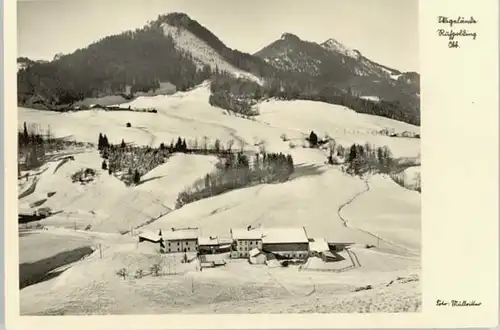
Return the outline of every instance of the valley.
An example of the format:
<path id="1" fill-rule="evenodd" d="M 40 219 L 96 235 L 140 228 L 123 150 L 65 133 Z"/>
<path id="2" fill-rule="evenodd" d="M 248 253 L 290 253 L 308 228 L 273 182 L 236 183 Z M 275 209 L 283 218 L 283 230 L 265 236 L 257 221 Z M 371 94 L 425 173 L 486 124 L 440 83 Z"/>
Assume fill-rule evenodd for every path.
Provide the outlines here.
<path id="1" fill-rule="evenodd" d="M 58 53 L 51 62 L 18 57 L 18 205 L 20 314 L 25 315 L 81 315 L 195 313 L 324 313 L 417 312 L 421 310 L 421 283 L 420 74 L 398 70 L 376 62 L 330 37 L 315 43 L 288 32 L 252 54 L 233 49 L 195 19 L 182 12 L 170 12 L 146 23 L 143 27 L 108 36 L 68 54 Z"/>
<path id="2" fill-rule="evenodd" d="M 26 315 L 147 312 L 152 313 L 185 312 L 259 312 L 286 309 L 298 304 L 306 313 L 312 300 L 316 303 L 315 312 L 331 312 L 334 305 L 356 300 L 350 311 L 367 308 L 371 299 L 393 299 L 405 291 L 401 306 L 386 302 L 388 310 L 411 310 L 419 307 L 418 282 L 399 283 L 392 288 L 383 283 L 419 275 L 420 249 L 420 194 L 396 184 L 388 175 L 380 174 L 359 178 L 343 172 L 340 165 L 327 164 L 328 149 L 309 147 L 306 138 L 312 129 L 320 136 L 326 135 L 347 148 L 353 143 L 388 146 L 396 159 L 419 158 L 420 139 L 397 138 L 376 134 L 383 129 L 420 132 L 418 127 L 380 117 L 358 114 L 348 108 L 316 102 L 271 100 L 260 104 L 260 115 L 253 119 L 240 118 L 208 104 L 209 90 L 205 83 L 192 90 L 168 96 L 140 97 L 123 107 L 155 107 L 159 113 L 112 112 L 99 110 L 59 113 L 19 108 L 19 124 L 35 122 L 42 127 L 50 125 L 53 135 L 96 144 L 99 133 L 106 134 L 110 142 L 118 144 L 123 139 L 129 144 L 157 147 L 162 143 L 167 145 L 182 135 L 191 145 L 196 141 L 210 145 L 219 138 L 222 145 L 234 144 L 234 149 L 250 154 L 266 151 L 289 154 L 294 158 L 295 171 L 285 183 L 259 184 L 203 199 L 176 209 L 175 204 L 179 193 L 215 169 L 218 162 L 216 156 L 176 153 L 141 178 L 144 183 L 128 187 L 116 177 L 101 169 L 102 160 L 95 146 L 76 151 L 64 150 L 74 158 L 63 163 L 56 156 L 38 170 L 36 188 L 19 200 L 20 212 L 46 198 L 42 205 L 57 213 L 36 222 L 20 225 L 20 230 L 30 230 L 36 241 L 20 234 L 22 260 L 38 261 L 79 246 L 91 246 L 94 252 L 80 261 L 71 261 L 59 275 L 21 290 L 21 312 Z M 138 268 L 146 269 L 162 257 L 152 243 L 137 243 L 137 235 L 144 230 L 153 232 L 174 227 L 199 227 L 204 235 L 229 237 L 229 229 L 249 225 L 271 227 L 304 226 L 311 237 L 322 237 L 329 241 L 353 242 L 361 267 L 342 273 L 298 272 L 296 268 L 266 270 L 267 266 L 251 266 L 240 260 L 229 260 L 228 268 L 197 271 L 194 265 L 178 263 L 181 258 L 168 264 L 183 269 L 181 274 L 120 281 L 115 272 L 123 266 L 130 272 Z M 86 185 L 71 182 L 70 176 L 82 168 L 92 168 L 96 173 L 94 180 Z M 165 291 L 168 287 L 177 288 L 166 296 L 176 297 L 176 304 L 161 304 L 162 298 L 151 289 Z M 272 272 L 262 281 L 250 280 L 251 276 L 239 276 L 240 272 L 254 272 L 257 277 Z M 353 288 L 368 284 L 375 288 L 364 294 L 352 292 Z M 349 225 L 344 225 L 337 209 L 357 196 L 341 213 Z M 247 299 L 258 299 L 260 307 L 245 307 Z M 53 246 L 54 234 L 61 243 Z M 372 187 L 365 193 L 365 182 Z M 195 286 L 194 292 L 189 293 L 191 284 Z"/>

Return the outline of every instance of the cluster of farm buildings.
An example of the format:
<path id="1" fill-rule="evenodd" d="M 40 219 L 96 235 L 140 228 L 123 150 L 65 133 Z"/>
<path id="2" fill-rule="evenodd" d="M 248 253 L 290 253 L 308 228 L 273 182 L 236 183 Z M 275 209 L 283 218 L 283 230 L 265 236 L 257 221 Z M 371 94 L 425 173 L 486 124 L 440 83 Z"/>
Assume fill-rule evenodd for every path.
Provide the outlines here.
<path id="1" fill-rule="evenodd" d="M 249 259 L 250 263 L 263 264 L 269 259 L 306 259 L 312 256 L 320 257 L 325 261 L 332 261 L 336 259 L 335 253 L 352 243 L 329 243 L 324 239 L 309 238 L 305 227 L 295 228 L 253 228 L 249 226 L 245 228 L 234 228 L 229 230 L 230 237 L 226 238 L 214 236 L 201 236 L 198 228 L 172 228 L 168 230 L 160 230 L 156 233 L 150 232 L 143 232 L 138 235 L 140 243 L 146 241 L 160 245 L 160 250 L 165 253 L 195 253 L 202 255 L 229 253 L 230 258 L 236 259 L 241 258 Z"/>

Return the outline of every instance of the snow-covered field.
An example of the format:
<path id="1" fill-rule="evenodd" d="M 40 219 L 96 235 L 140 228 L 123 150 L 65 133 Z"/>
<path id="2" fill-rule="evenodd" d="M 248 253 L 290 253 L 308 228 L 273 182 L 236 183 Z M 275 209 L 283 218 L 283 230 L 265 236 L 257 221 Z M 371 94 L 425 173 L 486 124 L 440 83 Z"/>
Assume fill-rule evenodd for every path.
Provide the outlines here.
<path id="1" fill-rule="evenodd" d="M 295 311 L 314 312 L 412 311 L 418 310 L 420 299 L 418 276 L 410 261 L 406 261 L 404 269 L 396 267 L 398 262 L 391 259 L 385 260 L 382 272 L 375 269 L 364 271 L 361 267 L 350 272 L 334 274 L 300 271 L 295 267 L 270 269 L 263 265 L 251 265 L 245 260 L 230 261 L 225 267 L 196 271 L 197 263 L 182 264 L 171 256 L 166 260 L 141 244 L 122 244 L 106 250 L 101 258 L 97 252 L 72 267 L 58 277 L 21 290 L 21 313 L 25 315 L 78 314 L 205 313 L 263 313 L 292 311 L 292 305 L 296 307 Z M 149 275 L 149 266 L 160 262 L 164 274 L 179 273 L 179 275 L 164 275 L 157 277 Z M 373 256 L 360 257 L 361 262 L 375 265 L 379 257 L 370 260 Z M 124 267 L 128 274 L 126 279 L 121 278 L 114 272 Z M 354 292 L 357 288 L 371 284 L 372 290 Z M 133 278 L 138 269 L 144 270 L 145 277 Z M 403 284 L 405 278 L 411 281 Z"/>
<path id="2" fill-rule="evenodd" d="M 56 212 L 61 212 L 39 222 L 44 225 L 83 229 L 90 224 L 93 231 L 116 233 L 122 231 L 129 230 L 161 215 L 169 212 L 173 209 L 178 193 L 191 184 L 195 180 L 202 177 L 213 169 L 215 162 L 214 157 L 191 155 L 173 155 L 166 163 L 159 166 L 143 177 L 144 183 L 134 188 L 127 188 L 123 182 L 101 169 L 102 160 L 97 151 L 77 154 L 74 155 L 75 160 L 66 162 L 58 168 L 61 161 L 56 161 L 46 164 L 47 170 L 40 175 L 35 192 L 19 200 L 20 208 L 25 209 L 40 200 L 47 199 L 40 207 L 49 207 Z M 83 168 L 93 168 L 97 174 L 93 182 L 85 185 L 72 182 L 71 175 Z M 49 198 L 48 193 L 55 193 Z"/>
<path id="3" fill-rule="evenodd" d="M 355 201 L 342 209 L 342 216 L 348 219 L 348 226 L 365 230 L 390 242 L 407 249 L 418 255 L 421 248 L 421 223 L 420 219 L 421 211 L 421 204 L 420 195 L 418 192 L 406 189 L 384 176 L 377 175 L 367 180 L 370 190 L 363 194 L 357 197 Z"/>
<path id="4" fill-rule="evenodd" d="M 234 141 L 233 150 L 243 145 L 249 150 L 259 150 L 255 145 L 263 142 L 268 152 L 288 152 L 291 143 L 301 147 L 305 138 L 313 129 L 321 139 L 326 133 L 340 143 L 348 146 L 354 143 L 369 143 L 379 146 L 387 145 L 395 157 L 416 157 L 420 152 L 420 139 L 394 138 L 374 133 L 386 128 L 392 129 L 396 132 L 411 131 L 420 133 L 419 127 L 381 117 L 357 113 L 342 106 L 310 101 L 282 101 L 270 100 L 259 105 L 261 115 L 254 120 L 245 119 L 228 114 L 225 110 L 207 104 L 210 93 L 208 85 L 205 84 L 189 92 L 181 92 L 170 96 L 140 97 L 128 103 L 121 104 L 122 107 L 158 109 L 158 113 L 117 112 L 96 110 L 67 113 L 60 113 L 19 108 L 18 116 L 19 124 L 36 122 L 43 128 L 50 126 L 55 135 L 63 137 L 68 136 L 81 141 L 97 143 L 99 133 L 106 134 L 110 143 L 120 143 L 122 139 L 136 144 L 157 146 L 162 142 L 167 144 L 181 136 L 188 141 L 197 139 L 199 145 L 206 136 L 208 143 L 213 145 L 215 139 L 220 139 L 225 146 L 229 140 Z M 290 141 L 284 142 L 279 138 L 284 133 Z M 132 127 L 126 128 L 127 121 L 131 123 Z"/>
<path id="5" fill-rule="evenodd" d="M 345 174 L 338 167 L 325 165 L 326 155 L 323 150 L 303 148 L 304 139 L 313 129 L 321 139 L 326 133 L 340 144 L 365 143 L 389 147 L 395 157 L 418 158 L 420 153 L 420 139 L 393 138 L 374 133 L 384 129 L 420 132 L 418 127 L 384 118 L 356 113 L 344 107 L 308 101 L 271 101 L 260 104 L 260 116 L 252 120 L 237 117 L 208 104 L 209 86 L 203 85 L 193 90 L 168 96 L 142 97 L 120 106 L 158 109 L 158 113 L 88 111 L 60 113 L 19 108 L 19 123 L 38 123 L 43 129 L 49 125 L 54 136 L 71 136 L 77 140 L 96 143 L 99 133 L 106 134 L 111 143 L 127 142 L 155 146 L 182 137 L 188 141 L 196 139 L 200 146 L 205 136 L 210 146 L 218 138 L 225 146 L 232 140 L 234 149 L 257 151 L 262 146 L 269 152 L 291 153 L 296 167 L 292 178 L 286 183 L 257 185 L 194 202 L 176 210 L 172 210 L 179 192 L 213 169 L 218 159 L 210 156 L 176 154 L 143 177 L 144 184 L 128 188 L 119 180 L 101 169 L 102 160 L 96 150 L 74 154 L 75 160 L 60 165 L 58 160 L 45 164 L 34 191 L 19 201 L 21 209 L 46 198 L 42 205 L 62 212 L 41 221 L 52 232 L 61 235 L 82 235 L 107 246 L 101 259 L 99 251 L 75 264 L 56 278 L 24 288 L 21 292 L 21 310 L 23 314 L 145 313 L 192 312 L 198 313 L 215 312 L 286 312 L 290 310 L 308 312 L 413 311 L 419 307 L 420 291 L 417 280 L 404 283 L 395 279 L 420 273 L 420 194 L 403 188 L 384 175 L 368 178 L 369 191 L 364 180 Z M 329 241 L 357 243 L 354 250 L 362 266 L 342 273 L 298 272 L 297 268 L 279 269 L 250 265 L 245 261 L 229 263 L 225 268 L 196 271 L 196 265 L 180 264 L 175 266 L 182 274 L 169 276 L 120 279 L 115 273 L 121 266 L 133 273 L 139 268 L 145 271 L 161 257 L 144 243 L 137 244 L 130 235 L 120 237 L 118 232 L 143 225 L 146 230 L 193 226 L 199 226 L 203 234 L 228 237 L 230 228 L 261 225 L 265 227 L 305 226 L 309 237 L 325 238 Z M 98 172 L 93 182 L 83 186 L 72 182 L 70 175 L 87 166 Z M 361 285 L 373 285 L 370 291 L 352 292 Z M 19 184 L 24 192 L 32 182 Z M 78 231 L 91 224 L 91 232 Z M 22 249 L 26 255 L 31 243 Z M 128 121 L 133 127 L 125 128 Z M 288 141 L 281 140 L 284 133 Z"/>

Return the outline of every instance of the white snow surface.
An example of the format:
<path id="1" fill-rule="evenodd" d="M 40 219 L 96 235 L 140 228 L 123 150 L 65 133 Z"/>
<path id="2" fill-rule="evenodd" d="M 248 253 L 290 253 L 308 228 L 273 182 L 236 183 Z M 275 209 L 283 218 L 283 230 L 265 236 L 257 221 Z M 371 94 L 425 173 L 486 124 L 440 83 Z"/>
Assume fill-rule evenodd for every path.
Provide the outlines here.
<path id="1" fill-rule="evenodd" d="M 230 73 L 237 77 L 245 78 L 256 82 L 262 85 L 262 80 L 254 75 L 237 68 L 229 63 L 219 54 L 205 42 L 184 28 L 172 26 L 164 22 L 163 27 L 165 35 L 170 35 L 173 39 L 178 49 L 185 51 L 191 54 L 198 63 L 200 70 L 205 65 L 209 65 L 212 70 L 219 69 Z"/>
<path id="2" fill-rule="evenodd" d="M 359 98 L 368 100 L 378 102 L 380 101 L 380 97 L 376 96 L 362 96 Z"/>
<path id="3" fill-rule="evenodd" d="M 194 181 L 213 169 L 214 161 L 213 157 L 174 154 L 171 159 L 146 175 L 143 179 L 152 179 L 136 187 L 126 187 L 123 182 L 101 169 L 102 160 L 97 152 L 87 152 L 73 155 L 76 160 L 66 162 L 55 171 L 60 161 L 50 162 L 46 171 L 41 174 L 35 192 L 19 200 L 20 205 L 27 205 L 43 199 L 48 199 L 42 206 L 49 207 L 54 211 L 62 212 L 42 220 L 41 224 L 83 229 L 88 225 L 92 226 L 92 231 L 109 232 L 116 233 L 120 231 L 129 230 L 163 214 L 170 212 L 174 207 L 178 193 Z M 71 174 L 86 168 L 92 168 L 98 173 L 93 182 L 83 185 L 71 182 Z M 47 198 L 49 192 L 56 192 L 53 196 Z"/>
<path id="4" fill-rule="evenodd" d="M 421 201 L 419 192 L 406 189 L 400 186 L 385 176 L 377 175 L 372 177 L 368 181 L 370 190 L 356 198 L 356 201 L 346 206 L 342 211 L 342 215 L 348 219 L 348 226 L 365 230 L 391 243 L 404 248 L 415 254 L 419 254 L 421 246 Z"/>
<path id="5" fill-rule="evenodd" d="M 357 59 L 361 56 L 359 52 L 349 48 L 344 45 L 336 40 L 332 38 L 328 40 L 322 45 L 325 49 L 326 49 L 342 54 L 342 55 L 351 57 L 355 59 Z"/>
<path id="6" fill-rule="evenodd" d="M 400 283 L 394 279 L 419 272 L 420 236 L 420 195 L 398 185 L 388 177 L 379 175 L 368 178 L 369 191 L 364 180 L 345 174 L 336 166 L 325 165 L 327 153 L 319 149 L 303 148 L 304 139 L 313 129 L 322 139 L 326 133 L 341 144 L 368 143 L 379 146 L 388 145 L 395 157 L 416 158 L 420 153 L 420 140 L 396 138 L 374 134 L 387 127 L 397 132 L 410 131 L 421 132 L 418 127 L 385 118 L 357 113 L 344 107 L 309 101 L 271 101 L 260 103 L 260 115 L 254 120 L 239 118 L 208 104 L 209 86 L 203 85 L 193 90 L 168 96 L 141 97 L 127 104 L 132 107 L 157 109 L 158 113 L 88 111 L 60 113 L 19 108 L 19 124 L 36 122 L 43 128 L 50 124 L 54 136 L 71 136 L 77 140 L 96 143 L 99 132 L 106 134 L 111 143 L 128 142 L 158 146 L 162 141 L 166 144 L 180 136 L 201 142 L 206 135 L 209 145 L 219 138 L 224 145 L 233 140 L 233 149 L 259 150 L 259 145 L 268 151 L 290 153 L 294 160 L 296 170 L 288 182 L 277 184 L 262 184 L 229 192 L 189 204 L 172 212 L 178 192 L 213 170 L 216 161 L 214 157 L 176 154 L 144 177 L 149 180 L 136 187 L 129 187 L 100 169 L 102 161 L 96 151 L 75 154 L 75 160 L 65 163 L 54 173 L 58 162 L 49 163 L 46 171 L 40 174 L 35 192 L 19 201 L 22 206 L 47 198 L 43 205 L 65 212 L 43 220 L 42 224 L 70 228 L 76 223 L 79 229 L 92 223 L 92 231 L 112 233 L 145 224 L 141 229 L 154 232 L 173 227 L 199 227 L 204 236 L 229 237 L 229 228 L 264 227 L 306 227 L 308 236 L 333 242 L 355 242 L 359 248 L 352 248 L 363 266 L 335 274 L 279 268 L 271 269 L 264 265 L 251 265 L 245 260 L 231 262 L 225 267 L 196 271 L 196 264 L 181 264 L 179 259 L 163 266 L 164 271 L 175 268 L 181 275 L 134 279 L 133 275 L 139 268 L 147 272 L 149 267 L 160 259 L 154 246 L 147 243 L 119 242 L 113 237 L 101 236 L 99 240 L 107 243 L 102 260 L 97 252 L 72 266 L 58 277 L 21 290 L 21 314 L 67 313 L 72 314 L 138 314 L 142 313 L 285 312 L 305 312 L 404 311 L 419 309 L 419 282 Z M 71 182 L 70 175 L 84 167 L 94 168 L 98 174 L 94 182 L 84 186 Z M 117 277 L 116 271 L 124 266 L 132 274 L 124 280 Z M 374 290 L 352 292 L 355 286 L 373 284 Z M 362 249 L 366 245 L 374 245 L 373 249 Z M 124 127 L 127 122 L 132 124 L 131 128 Z"/>
<path id="7" fill-rule="evenodd" d="M 118 144 L 123 140 L 141 145 L 157 146 L 162 142 L 167 144 L 181 136 L 188 141 L 196 139 L 199 146 L 205 137 L 211 146 L 217 138 L 225 145 L 230 141 L 234 141 L 233 150 L 242 147 L 250 151 L 259 150 L 259 143 L 269 152 L 289 152 L 291 144 L 300 147 L 304 142 L 304 138 L 313 130 L 321 137 L 327 134 L 343 145 L 349 146 L 353 143 L 369 143 L 379 146 L 387 145 L 395 157 L 410 157 L 419 154 L 420 144 L 418 139 L 399 139 L 378 135 L 379 130 L 390 128 L 397 132 L 409 131 L 420 133 L 419 127 L 383 117 L 357 113 L 352 110 L 342 106 L 310 101 L 286 101 L 270 100 L 259 105 L 260 114 L 255 121 L 241 118 L 228 114 L 225 110 L 209 105 L 208 100 L 210 93 L 208 84 L 204 84 L 188 92 L 180 92 L 170 96 L 141 97 L 120 106 L 135 108 L 156 108 L 158 113 L 146 113 L 126 111 L 120 113 L 109 111 L 93 110 L 65 113 L 19 108 L 18 116 L 20 128 L 24 120 L 28 123 L 37 122 L 42 128 L 50 126 L 55 135 L 59 137 L 67 137 L 82 141 L 96 143 L 98 134 L 106 134 L 110 143 Z M 285 142 L 279 138 L 284 133 L 289 140 Z M 130 122 L 132 127 L 126 128 L 126 122 Z"/>

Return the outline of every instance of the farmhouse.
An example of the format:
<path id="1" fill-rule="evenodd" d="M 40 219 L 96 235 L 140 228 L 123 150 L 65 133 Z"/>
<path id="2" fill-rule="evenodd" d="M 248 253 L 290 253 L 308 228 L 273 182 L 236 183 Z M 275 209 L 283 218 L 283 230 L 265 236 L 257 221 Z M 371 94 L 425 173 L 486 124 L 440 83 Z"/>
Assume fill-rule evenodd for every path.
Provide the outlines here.
<path id="1" fill-rule="evenodd" d="M 416 137 L 416 133 L 408 131 L 405 131 L 401 133 L 402 138 L 403 137 L 414 138 Z"/>
<path id="2" fill-rule="evenodd" d="M 289 258 L 297 258 L 306 259 L 309 255 L 309 242 L 305 228 L 276 228 L 266 229 L 262 238 L 262 251 L 274 254 L 278 257 Z"/>
<path id="3" fill-rule="evenodd" d="M 266 253 L 271 253 L 277 256 L 285 258 L 307 258 L 309 254 L 309 243 L 305 229 L 306 228 L 253 228 L 250 226 L 245 229 L 231 229 L 230 231 L 234 246 L 231 256 L 234 258 L 246 258 L 250 256 L 250 251 L 257 249 Z"/>
<path id="4" fill-rule="evenodd" d="M 241 228 L 234 229 L 230 229 L 231 236 L 233 243 L 234 248 L 231 254 L 231 257 L 236 258 L 245 258 L 249 256 L 249 252 L 255 248 L 262 249 L 262 232 L 260 228 L 253 228 L 249 226 L 245 229 L 239 229 Z"/>
<path id="5" fill-rule="evenodd" d="M 165 253 L 182 252 L 193 252 L 197 251 L 198 247 L 198 242 L 199 232 L 198 228 L 172 228 L 169 230 L 163 230 L 162 232 L 163 244 L 165 248 Z"/>

